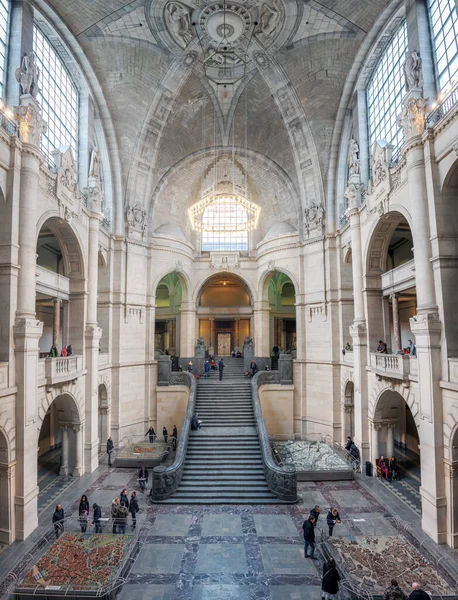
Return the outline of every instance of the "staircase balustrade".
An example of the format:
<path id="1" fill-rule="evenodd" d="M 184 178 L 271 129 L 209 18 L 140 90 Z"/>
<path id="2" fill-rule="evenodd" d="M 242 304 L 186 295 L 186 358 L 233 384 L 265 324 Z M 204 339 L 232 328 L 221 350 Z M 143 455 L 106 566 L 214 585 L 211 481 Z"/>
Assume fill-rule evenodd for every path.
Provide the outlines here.
<path id="1" fill-rule="evenodd" d="M 192 374 L 185 372 L 170 372 L 169 377 L 169 385 L 185 385 L 190 389 L 188 404 L 186 414 L 181 427 L 180 439 L 173 464 L 167 467 L 161 465 L 154 468 L 152 476 L 152 486 L 151 497 L 153 502 L 165 500 L 171 496 L 177 491 L 180 484 L 184 468 L 191 425 L 191 420 L 195 412 L 196 384 L 196 379 Z"/>
<path id="2" fill-rule="evenodd" d="M 280 500 L 288 502 L 297 502 L 297 476 L 295 466 L 290 464 L 277 465 L 273 457 L 270 442 L 262 412 L 259 395 L 259 386 L 269 384 L 281 384 L 280 372 L 276 371 L 258 372 L 252 379 L 252 395 L 254 412 L 256 425 L 262 456 L 265 477 L 269 488 Z"/>

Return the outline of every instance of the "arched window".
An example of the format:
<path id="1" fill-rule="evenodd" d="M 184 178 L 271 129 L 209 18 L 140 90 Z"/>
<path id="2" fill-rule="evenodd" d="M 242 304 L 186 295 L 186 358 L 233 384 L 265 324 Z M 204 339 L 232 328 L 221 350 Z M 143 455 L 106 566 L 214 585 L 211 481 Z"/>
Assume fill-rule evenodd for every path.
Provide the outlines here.
<path id="1" fill-rule="evenodd" d="M 248 251 L 248 232 L 255 228 L 259 212 L 259 207 L 240 196 L 224 194 L 207 198 L 192 206 L 189 211 L 192 225 L 194 229 L 202 232 L 202 251 Z"/>
<path id="2" fill-rule="evenodd" d="M 371 77 L 367 90 L 368 121 L 369 127 L 369 141 L 371 149 L 375 141 L 384 141 L 394 146 L 394 150 L 398 149 L 403 143 L 403 132 L 396 121 L 401 110 L 402 100 L 405 90 L 404 86 L 403 65 L 407 48 L 407 27 L 405 21 L 396 32 L 383 53 Z"/>
<path id="3" fill-rule="evenodd" d="M 447 87 L 458 74 L 458 20 L 456 4 L 456 0 L 428 0 L 430 19 L 435 53 L 438 82 L 438 86 L 441 92 Z"/>
<path id="4" fill-rule="evenodd" d="M 43 109 L 43 115 L 47 125 L 47 131 L 42 137 L 42 151 L 52 160 L 52 151 L 61 147 L 70 145 L 76 159 L 77 153 L 78 101 L 78 92 L 69 75 L 62 61 L 53 47 L 38 27 L 34 25 L 33 32 L 33 44 L 41 74 L 39 85 L 41 89 L 37 98 Z"/>
<path id="5" fill-rule="evenodd" d="M 3 99 L 4 97 L 5 74 L 8 39 L 8 30 L 9 20 L 10 4 L 9 0 L 0 0 L 0 98 Z"/>

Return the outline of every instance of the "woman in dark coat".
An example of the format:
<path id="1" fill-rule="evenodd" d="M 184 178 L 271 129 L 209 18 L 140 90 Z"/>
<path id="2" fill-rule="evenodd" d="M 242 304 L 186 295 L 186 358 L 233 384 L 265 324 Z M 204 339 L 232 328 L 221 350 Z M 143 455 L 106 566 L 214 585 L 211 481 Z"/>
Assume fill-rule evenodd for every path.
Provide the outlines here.
<path id="1" fill-rule="evenodd" d="M 138 502 L 135 491 L 132 491 L 128 510 L 131 513 L 132 517 L 132 528 L 136 528 L 136 516 L 140 509 L 139 508 Z"/>
<path id="2" fill-rule="evenodd" d="M 330 600 L 330 596 L 338 593 L 339 589 L 338 583 L 340 580 L 340 576 L 336 568 L 335 561 L 331 559 L 323 565 L 322 590 L 322 600 Z"/>
<path id="3" fill-rule="evenodd" d="M 88 502 L 87 496 L 83 494 L 80 501 L 79 506 L 79 516 L 80 514 L 80 517 L 85 510 L 88 514 L 90 510 L 89 500 Z"/>

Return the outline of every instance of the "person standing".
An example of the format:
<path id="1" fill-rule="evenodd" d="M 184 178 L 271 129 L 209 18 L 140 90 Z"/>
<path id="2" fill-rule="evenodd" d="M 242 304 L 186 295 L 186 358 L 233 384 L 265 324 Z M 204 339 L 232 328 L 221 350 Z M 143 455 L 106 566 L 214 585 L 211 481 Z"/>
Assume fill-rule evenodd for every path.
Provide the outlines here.
<path id="1" fill-rule="evenodd" d="M 218 363 L 219 378 L 220 382 L 223 378 L 223 371 L 225 366 L 222 358 L 221 358 Z"/>
<path id="2" fill-rule="evenodd" d="M 327 518 L 327 523 L 329 530 L 329 536 L 333 536 L 333 531 L 335 524 L 341 523 L 340 516 L 336 508 L 331 508 L 328 513 Z"/>
<path id="3" fill-rule="evenodd" d="M 251 377 L 255 377 L 254 376 L 258 370 L 257 365 L 254 359 L 252 359 L 250 365 Z"/>
<path id="4" fill-rule="evenodd" d="M 314 518 L 315 519 L 314 526 L 316 527 L 319 517 L 321 511 L 319 505 L 315 505 L 315 506 L 310 512 L 310 516 Z"/>
<path id="5" fill-rule="evenodd" d="M 83 511 L 79 516 L 79 519 L 81 531 L 81 533 L 86 533 L 87 529 L 88 521 L 88 511 L 84 510 Z"/>
<path id="6" fill-rule="evenodd" d="M 120 506 L 118 510 L 118 533 L 120 534 L 124 534 L 126 533 L 126 529 L 128 516 L 128 509 L 126 506 L 125 502 L 121 501 Z"/>
<path id="7" fill-rule="evenodd" d="M 407 600 L 407 596 L 399 586 L 396 579 L 391 579 L 391 585 L 386 589 L 384 593 L 383 600 Z"/>
<path id="8" fill-rule="evenodd" d="M 311 550 L 310 559 L 317 560 L 314 556 L 315 548 L 315 520 L 311 515 L 307 520 L 305 520 L 303 524 L 304 546 L 304 557 L 309 558 L 308 551 L 309 546 Z"/>
<path id="9" fill-rule="evenodd" d="M 210 376 L 210 364 L 208 360 L 205 361 L 204 369 L 205 375 L 204 373 L 205 378 L 209 378 Z"/>
<path id="10" fill-rule="evenodd" d="M 409 338 L 408 343 L 407 350 L 409 355 L 412 356 L 416 356 L 416 347 L 413 343 Z"/>
<path id="11" fill-rule="evenodd" d="M 123 501 L 128 511 L 129 506 L 129 502 L 127 489 L 124 488 L 121 493 L 119 499 L 120 499 L 120 503 L 123 503 Z"/>
<path id="12" fill-rule="evenodd" d="M 90 507 L 89 502 L 86 495 L 83 494 L 81 497 L 79 505 L 79 515 L 81 515 L 83 511 L 86 511 L 88 513 L 89 513 Z"/>
<path id="13" fill-rule="evenodd" d="M 117 534 L 118 521 L 118 514 L 120 503 L 119 498 L 115 498 L 112 502 L 111 508 L 112 528 L 112 532 L 113 534 Z"/>
<path id="14" fill-rule="evenodd" d="M 387 344 L 381 340 L 379 340 L 377 349 L 377 353 L 382 353 L 387 354 Z"/>
<path id="15" fill-rule="evenodd" d="M 322 600 L 330 600 L 330 597 L 338 593 L 339 589 L 338 583 L 341 579 L 336 567 L 335 561 L 331 558 L 328 562 L 323 565 L 322 590 Z"/>
<path id="16" fill-rule="evenodd" d="M 178 433 L 176 425 L 173 426 L 172 437 L 172 444 L 173 450 L 176 450 L 177 446 L 177 441 Z"/>
<path id="17" fill-rule="evenodd" d="M 95 527 L 95 533 L 102 533 L 101 514 L 101 509 L 97 503 L 93 503 L 93 519 L 92 523 Z"/>
<path id="18" fill-rule="evenodd" d="M 55 535 L 57 540 L 64 531 L 64 511 L 60 504 L 57 504 L 56 507 L 54 514 L 53 512 L 52 522 L 54 526 Z"/>
<path id="19" fill-rule="evenodd" d="M 417 582 L 413 582 L 415 583 L 412 583 L 412 591 L 409 595 L 408 600 L 431 600 L 431 598 L 428 593 L 421 589 L 421 584 Z"/>
<path id="20" fill-rule="evenodd" d="M 153 444 L 156 436 L 156 434 L 154 429 L 151 425 L 150 427 L 145 434 L 145 436 L 148 435 L 149 437 L 149 442 Z"/>
<path id="21" fill-rule="evenodd" d="M 163 435 L 165 444 L 167 444 L 168 438 L 168 432 L 166 427 L 164 425 L 163 430 Z"/>
<path id="22" fill-rule="evenodd" d="M 63 346 L 61 350 L 60 356 L 63 357 L 67 357 L 67 355 L 68 355 L 66 346 Z"/>
<path id="23" fill-rule="evenodd" d="M 143 466 L 139 469 L 138 477 L 140 488 L 143 494 L 145 490 L 148 482 L 148 473 L 147 469 Z"/>
<path id="24" fill-rule="evenodd" d="M 114 447 L 114 444 L 112 439 L 111 436 L 110 436 L 107 441 L 107 448 L 108 462 L 108 466 L 112 467 L 112 455 Z"/>
<path id="25" fill-rule="evenodd" d="M 350 436 L 347 436 L 347 442 L 346 440 L 345 450 L 348 452 L 350 452 L 351 448 L 352 448 L 353 442 Z"/>
<path id="26" fill-rule="evenodd" d="M 140 509 L 139 508 L 138 502 L 135 491 L 132 491 L 130 500 L 129 509 L 128 509 L 132 516 L 132 528 L 134 529 L 136 526 L 136 516 Z"/>

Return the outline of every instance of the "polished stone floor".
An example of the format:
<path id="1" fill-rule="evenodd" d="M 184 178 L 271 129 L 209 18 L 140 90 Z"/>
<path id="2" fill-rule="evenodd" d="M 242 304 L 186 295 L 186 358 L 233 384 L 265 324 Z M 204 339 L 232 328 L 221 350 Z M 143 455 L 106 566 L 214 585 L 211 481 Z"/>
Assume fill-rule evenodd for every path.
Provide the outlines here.
<path id="1" fill-rule="evenodd" d="M 247 600 L 260 599 L 283 600 L 319 600 L 322 563 L 321 545 L 329 538 L 324 518 L 330 507 L 335 505 L 341 516 L 343 524 L 335 526 L 334 535 L 349 538 L 353 536 L 389 536 L 399 534 L 399 523 L 409 524 L 410 541 L 418 547 L 425 536 L 418 528 L 418 515 L 380 482 L 361 476 L 355 481 L 298 483 L 301 502 L 296 505 L 258 506 L 220 506 L 150 505 L 145 495 L 139 494 L 141 511 L 140 550 L 118 599 L 179 600 Z M 111 501 L 124 488 L 137 489 L 137 474 L 135 470 L 114 468 L 109 470 L 104 465 L 91 475 L 86 475 L 62 492 L 58 499 L 68 515 L 76 514 L 80 495 L 86 493 L 91 504 L 95 502 L 101 505 L 104 516 L 109 516 Z M 47 507 L 40 516 L 40 528 L 24 543 L 16 543 L 0 555 L 0 573 L 17 572 L 18 563 L 28 551 L 33 552 L 45 534 L 51 532 L 52 507 Z M 303 554 L 302 523 L 315 503 L 323 507 L 317 530 L 317 561 L 305 560 Z M 457 554 L 435 546 L 435 551 L 443 554 L 443 562 L 458 565 Z M 427 543 L 420 551 L 428 553 Z M 347 598 L 344 591 L 339 597 Z M 400 520 L 393 521 L 393 514 Z M 2 590 L 0 575 L 0 595 Z"/>

